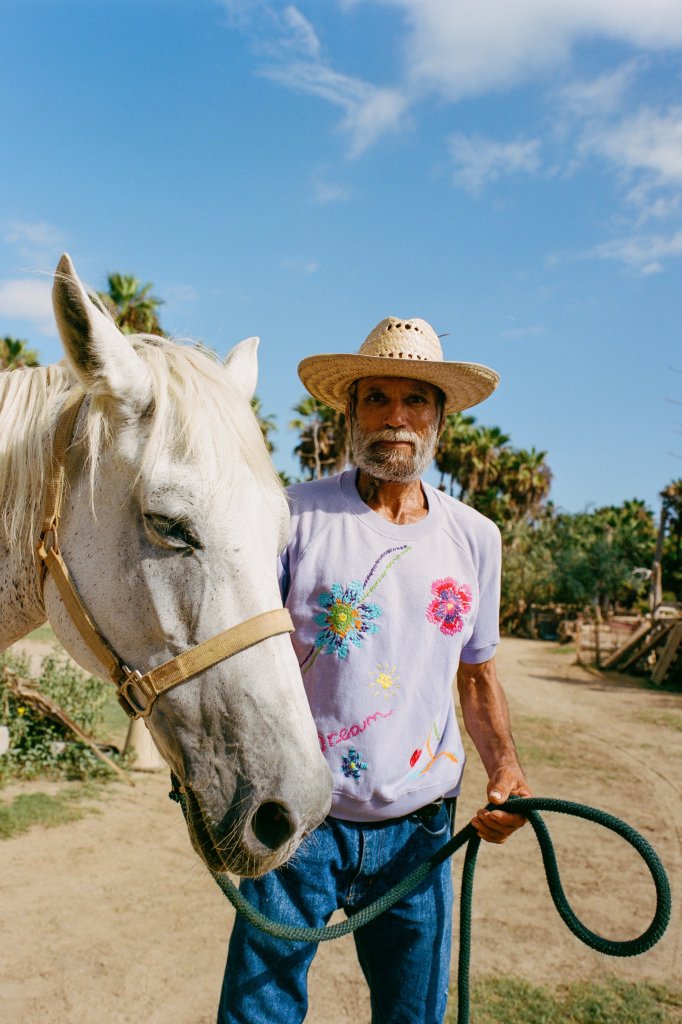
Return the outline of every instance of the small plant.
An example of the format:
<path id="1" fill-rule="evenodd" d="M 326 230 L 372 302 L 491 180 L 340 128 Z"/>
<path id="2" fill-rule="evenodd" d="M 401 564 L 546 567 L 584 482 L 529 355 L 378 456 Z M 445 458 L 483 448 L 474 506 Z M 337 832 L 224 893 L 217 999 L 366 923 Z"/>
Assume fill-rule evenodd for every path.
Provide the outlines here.
<path id="1" fill-rule="evenodd" d="M 12 691 L 3 677 L 2 668 L 24 679 L 31 679 L 26 657 L 0 653 L 0 722 L 8 727 L 10 748 L 0 758 L 0 785 L 10 778 L 17 779 L 49 778 L 90 779 L 110 776 L 110 772 L 86 744 L 80 741 L 62 724 L 41 715 Z M 106 686 L 94 677 L 84 675 L 62 654 L 55 653 L 43 659 L 39 678 L 35 680 L 35 688 L 58 705 L 86 733 L 96 735 L 102 723 L 107 694 Z"/>

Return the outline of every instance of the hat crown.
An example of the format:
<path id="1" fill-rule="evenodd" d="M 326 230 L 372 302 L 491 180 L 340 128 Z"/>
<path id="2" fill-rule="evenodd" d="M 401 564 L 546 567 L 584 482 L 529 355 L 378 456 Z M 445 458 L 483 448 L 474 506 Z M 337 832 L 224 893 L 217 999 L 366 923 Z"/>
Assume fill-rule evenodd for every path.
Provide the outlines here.
<path id="1" fill-rule="evenodd" d="M 388 316 L 372 330 L 359 349 L 357 355 L 409 360 L 443 361 L 443 353 L 439 339 L 432 327 L 424 320 L 416 318 L 406 320 Z"/>

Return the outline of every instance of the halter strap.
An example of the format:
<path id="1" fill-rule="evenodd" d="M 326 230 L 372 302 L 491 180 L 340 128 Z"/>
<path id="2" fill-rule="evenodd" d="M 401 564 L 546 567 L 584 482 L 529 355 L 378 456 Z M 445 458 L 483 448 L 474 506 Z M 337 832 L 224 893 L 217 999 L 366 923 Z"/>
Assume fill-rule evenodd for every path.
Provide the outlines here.
<path id="1" fill-rule="evenodd" d="M 59 415 L 52 445 L 52 453 L 49 476 L 47 481 L 40 535 L 41 542 L 50 531 L 58 526 L 62 503 L 65 479 L 65 461 L 66 453 L 72 442 L 77 418 L 85 396 L 84 394 L 75 393 L 68 396 Z"/>
<path id="2" fill-rule="evenodd" d="M 228 658 L 272 636 L 293 632 L 294 628 L 288 609 L 282 608 L 266 611 L 225 630 L 144 674 L 125 665 L 96 625 L 79 594 L 59 549 L 58 534 L 65 480 L 65 455 L 72 442 L 76 421 L 84 396 L 75 394 L 67 399 L 60 414 L 54 437 L 50 475 L 47 482 L 43 517 L 36 552 L 38 560 L 41 594 L 47 572 L 53 579 L 70 617 L 87 647 L 106 668 L 117 688 L 117 699 L 128 716 L 133 719 L 149 716 L 156 699 L 160 694 Z"/>

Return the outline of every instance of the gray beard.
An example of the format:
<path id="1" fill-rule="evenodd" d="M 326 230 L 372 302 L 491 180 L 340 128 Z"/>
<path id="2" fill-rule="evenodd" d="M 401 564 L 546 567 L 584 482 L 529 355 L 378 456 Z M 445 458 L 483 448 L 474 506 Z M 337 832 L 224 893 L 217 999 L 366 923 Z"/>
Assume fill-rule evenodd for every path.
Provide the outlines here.
<path id="1" fill-rule="evenodd" d="M 354 463 L 364 472 L 377 479 L 389 482 L 408 482 L 419 480 L 434 458 L 438 437 L 438 425 L 434 424 L 425 435 L 405 430 L 386 430 L 369 433 L 360 429 L 353 415 L 350 426 L 351 443 Z M 412 446 L 412 450 L 407 452 L 400 450 L 382 450 L 376 447 L 377 443 L 383 440 L 396 441 L 408 441 Z"/>

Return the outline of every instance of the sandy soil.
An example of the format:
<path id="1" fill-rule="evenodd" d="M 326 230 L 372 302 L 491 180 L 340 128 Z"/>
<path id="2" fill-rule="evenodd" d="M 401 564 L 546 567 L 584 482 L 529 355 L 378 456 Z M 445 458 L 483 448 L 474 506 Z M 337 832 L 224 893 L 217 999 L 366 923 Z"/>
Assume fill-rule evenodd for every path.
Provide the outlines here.
<path id="1" fill-rule="evenodd" d="M 0 844 L 0 897 L 2 909 L 0 976 L 3 1021 L 26 1024 L 57 1020 L 62 1024 L 169 1024 L 209 1024 L 214 1018 L 232 910 L 190 848 L 178 807 L 167 799 L 166 774 L 137 775 L 135 789 L 113 783 L 93 814 L 76 823 L 49 830 L 39 829 Z M 667 867 L 674 894 L 682 890 L 682 814 L 680 807 L 682 768 L 682 695 L 642 690 L 621 679 L 607 681 L 572 664 L 572 655 L 552 644 L 506 639 L 498 656 L 518 741 L 535 793 L 590 803 L 627 820 L 650 839 Z M 477 973 L 517 974 L 536 982 L 594 978 L 609 973 L 631 979 L 678 983 L 682 970 L 682 930 L 678 911 L 663 941 L 642 958 L 610 960 L 582 946 L 566 929 L 552 906 L 532 831 L 527 827 L 503 848 L 484 846 L 479 857 L 474 908 L 473 970 Z M 560 818 L 548 821 L 555 837 L 564 882 L 577 913 L 595 930 L 616 938 L 634 937 L 646 927 L 653 911 L 653 888 L 646 867 L 622 840 L 595 826 Z M 322 946 L 311 971 L 310 1024 L 369 1021 L 368 1001 L 350 938 Z M 484 799 L 484 777 L 474 755 L 470 762 L 458 815 L 461 826 Z M 456 879 L 461 871 L 461 854 L 452 865 Z"/>

